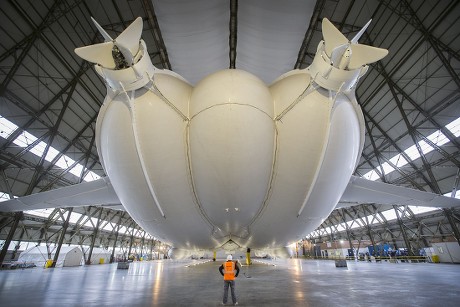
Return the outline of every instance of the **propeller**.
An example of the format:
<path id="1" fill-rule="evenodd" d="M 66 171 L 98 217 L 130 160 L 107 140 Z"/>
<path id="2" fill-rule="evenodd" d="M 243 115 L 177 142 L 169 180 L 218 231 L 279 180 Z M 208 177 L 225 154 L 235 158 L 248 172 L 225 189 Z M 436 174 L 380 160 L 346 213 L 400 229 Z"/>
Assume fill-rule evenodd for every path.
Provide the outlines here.
<path id="1" fill-rule="evenodd" d="M 117 51 L 121 52 L 127 65 L 131 67 L 134 63 L 134 60 L 139 50 L 139 43 L 143 27 L 143 21 L 141 17 L 139 17 L 124 30 L 118 37 L 114 39 L 97 23 L 95 19 L 91 17 L 98 30 L 104 38 L 105 42 L 88 46 L 77 48 L 75 49 L 75 53 L 82 58 L 90 62 L 99 64 L 105 68 L 113 69 L 117 68 L 117 63 L 114 57 L 114 51 L 116 56 Z"/>
<path id="2" fill-rule="evenodd" d="M 357 42 L 370 24 L 371 20 L 349 41 L 327 18 L 324 18 L 322 24 L 322 29 L 325 45 L 325 50 L 326 54 L 330 59 L 333 66 L 340 69 L 353 70 L 365 65 L 378 61 L 388 54 L 388 50 L 360 44 Z"/>

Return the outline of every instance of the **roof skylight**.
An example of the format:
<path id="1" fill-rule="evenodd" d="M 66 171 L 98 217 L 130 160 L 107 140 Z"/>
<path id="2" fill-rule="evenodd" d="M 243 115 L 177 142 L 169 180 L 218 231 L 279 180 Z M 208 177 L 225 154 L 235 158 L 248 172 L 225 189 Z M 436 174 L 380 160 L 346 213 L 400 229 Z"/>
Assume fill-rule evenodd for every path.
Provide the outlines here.
<path id="1" fill-rule="evenodd" d="M 446 125 L 446 128 L 453 134 L 457 137 L 459 137 L 460 135 L 460 117 L 452 122 Z"/>
<path id="2" fill-rule="evenodd" d="M 0 115 L 0 136 L 6 139 L 7 138 L 19 127 L 17 126 Z"/>
<path id="3" fill-rule="evenodd" d="M 0 136 L 6 139 L 15 131 L 20 128 L 10 121 L 0 115 Z M 13 143 L 20 147 L 24 148 L 28 146 L 37 141 L 37 138 L 28 132 L 24 130 L 17 138 L 13 140 Z M 75 161 L 66 155 L 62 155 L 62 157 L 54 164 L 60 168 L 65 169 L 76 163 Z M 48 145 L 45 142 L 41 141 L 28 151 L 34 154 L 39 157 L 42 157 Z M 45 160 L 51 162 L 60 152 L 51 146 L 50 146 L 46 155 Z M 69 172 L 75 176 L 80 177 L 84 168 L 81 164 L 76 164 Z M 94 172 L 90 171 L 84 176 L 83 180 L 87 182 L 99 179 L 101 177 Z"/>
<path id="4" fill-rule="evenodd" d="M 353 220 L 348 221 L 345 223 L 340 223 L 331 227 L 327 227 L 323 230 L 324 229 L 318 229 L 313 232 L 309 235 L 314 236 L 318 234 L 327 235 L 328 233 L 346 231 L 346 224 L 351 229 L 355 229 L 364 227 L 368 224 L 363 221 L 368 220 L 371 225 L 380 224 L 379 218 L 376 218 L 372 215 L 367 215 L 367 217 L 357 218 Z M 408 206 L 415 215 L 433 211 L 439 210 L 439 208 L 430 207 Z M 396 220 L 397 216 L 394 209 L 391 209 L 380 212 L 385 218 L 388 221 Z"/>
<path id="5" fill-rule="evenodd" d="M 0 202 L 3 201 L 9 200 L 10 198 L 8 194 L 3 192 L 0 192 Z"/>
<path id="6" fill-rule="evenodd" d="M 380 178 L 381 172 L 381 166 L 386 175 L 396 170 L 395 168 L 391 166 L 387 161 L 381 165 L 361 176 L 366 179 L 374 181 Z M 439 130 L 436 131 L 425 138 L 430 141 L 437 146 L 441 146 L 449 143 L 449 139 Z M 449 131 L 457 137 L 460 136 L 460 118 L 459 118 L 445 126 Z M 420 154 L 418 149 L 416 145 L 414 145 L 403 151 L 412 161 L 420 158 Z M 390 162 L 397 166 L 397 167 L 401 167 L 409 163 L 400 153 L 390 159 Z M 434 148 L 424 140 L 421 140 L 417 143 L 420 147 L 423 154 L 426 154 L 434 150 Z"/>

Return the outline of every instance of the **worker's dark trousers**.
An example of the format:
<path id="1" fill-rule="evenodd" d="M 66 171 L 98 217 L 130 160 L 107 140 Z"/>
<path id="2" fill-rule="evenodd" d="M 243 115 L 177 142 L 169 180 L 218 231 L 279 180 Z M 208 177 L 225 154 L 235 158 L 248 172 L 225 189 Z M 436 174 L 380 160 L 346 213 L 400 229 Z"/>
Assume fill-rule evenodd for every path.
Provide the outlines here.
<path id="1" fill-rule="evenodd" d="M 226 304 L 228 299 L 228 289 L 230 285 L 233 304 L 235 304 L 237 301 L 235 293 L 235 281 L 233 280 L 224 280 L 224 288 L 223 303 Z"/>

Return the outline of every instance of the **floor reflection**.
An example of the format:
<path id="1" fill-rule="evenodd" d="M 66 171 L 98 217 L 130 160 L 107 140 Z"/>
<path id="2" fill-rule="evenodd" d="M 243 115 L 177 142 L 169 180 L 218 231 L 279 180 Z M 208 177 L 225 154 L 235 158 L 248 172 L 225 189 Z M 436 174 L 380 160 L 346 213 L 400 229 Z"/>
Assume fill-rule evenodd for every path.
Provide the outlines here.
<path id="1" fill-rule="evenodd" d="M 163 270 L 163 262 L 158 262 L 156 268 L 156 272 L 154 281 L 153 294 L 153 305 L 158 305 L 158 301 L 160 293 L 161 285 L 162 278 L 161 278 Z"/>
<path id="2" fill-rule="evenodd" d="M 393 301 L 399 302 L 401 306 L 457 306 L 460 299 L 460 266 L 445 264 L 439 265 L 427 263 L 384 263 L 348 262 L 348 270 L 336 268 L 333 261 L 290 259 L 273 261 L 271 265 L 257 263 L 248 267 L 243 267 L 236 281 L 238 300 L 241 306 L 348 306 L 352 302 L 359 302 L 359 306 L 388 306 L 388 299 L 381 293 L 391 293 Z M 39 268 L 20 270 L 0 270 L 0 306 L 169 306 L 218 306 L 222 300 L 222 278 L 218 269 L 224 260 L 185 267 L 193 262 L 180 262 L 168 260 L 131 263 L 129 270 L 117 269 L 117 264 L 107 265 L 93 265 L 75 268 L 57 268 L 52 270 Z"/>
<path id="3" fill-rule="evenodd" d="M 291 288 L 293 292 L 293 296 L 300 301 L 304 301 L 304 289 L 303 289 L 301 281 L 303 277 L 302 274 L 303 270 L 302 261 L 301 259 L 291 259 L 290 263 L 292 267 L 293 268 L 288 271 L 291 273 L 291 277 L 293 282 L 293 287 Z"/>

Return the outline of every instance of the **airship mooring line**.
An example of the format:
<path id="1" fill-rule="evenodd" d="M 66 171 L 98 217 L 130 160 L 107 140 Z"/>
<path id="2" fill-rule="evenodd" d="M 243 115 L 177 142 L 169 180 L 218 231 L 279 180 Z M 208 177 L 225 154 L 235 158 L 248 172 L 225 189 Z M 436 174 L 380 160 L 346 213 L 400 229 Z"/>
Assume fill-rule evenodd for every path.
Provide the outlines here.
<path id="1" fill-rule="evenodd" d="M 149 90 L 161 99 L 170 107 L 185 121 L 189 121 L 190 119 L 185 115 L 172 103 L 166 98 L 158 88 L 155 83 L 153 79 L 151 77 L 152 87 L 147 87 L 148 89 Z"/>
<path id="2" fill-rule="evenodd" d="M 316 90 L 318 86 L 314 86 L 311 81 L 309 84 L 302 93 L 282 112 L 277 116 L 276 116 L 274 120 L 277 121 L 281 121 L 282 117 L 292 109 L 309 94 L 315 90 Z"/>

